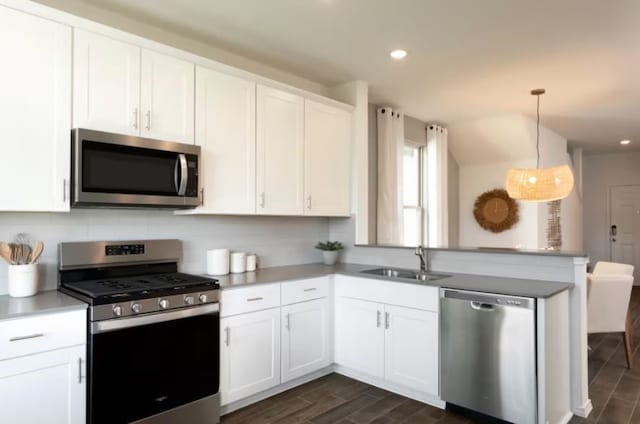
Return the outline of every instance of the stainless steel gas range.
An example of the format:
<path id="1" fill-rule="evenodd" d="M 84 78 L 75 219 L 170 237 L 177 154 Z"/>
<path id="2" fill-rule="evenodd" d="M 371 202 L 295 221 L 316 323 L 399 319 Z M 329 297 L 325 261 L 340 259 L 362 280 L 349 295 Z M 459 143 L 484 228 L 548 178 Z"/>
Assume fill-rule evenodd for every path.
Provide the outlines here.
<path id="1" fill-rule="evenodd" d="M 87 403 L 87 423 L 92 424 L 214 424 L 219 422 L 220 409 L 219 386 L 219 287 L 216 280 L 177 272 L 183 246 L 179 240 L 149 240 L 145 241 L 61 243 L 59 249 L 59 290 L 89 304 L 88 324 Z"/>

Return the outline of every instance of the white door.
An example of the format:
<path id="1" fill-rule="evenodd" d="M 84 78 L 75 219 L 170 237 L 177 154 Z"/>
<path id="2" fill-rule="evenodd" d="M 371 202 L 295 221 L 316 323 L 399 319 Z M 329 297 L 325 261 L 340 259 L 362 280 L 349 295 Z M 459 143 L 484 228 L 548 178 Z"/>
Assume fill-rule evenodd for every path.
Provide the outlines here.
<path id="1" fill-rule="evenodd" d="M 640 185 L 631 185 L 629 186 L 615 186 L 611 187 L 611 216 L 610 231 L 611 253 L 611 261 L 616 262 L 634 265 L 635 269 L 635 277 L 634 281 L 636 285 L 640 284 Z"/>
<path id="2" fill-rule="evenodd" d="M 73 90 L 73 127 L 132 135 L 140 135 L 140 58 L 141 52 L 139 47 L 79 29 L 74 29 Z"/>
<path id="3" fill-rule="evenodd" d="M 343 110 L 313 101 L 305 100 L 304 190 L 305 194 L 305 215 L 326 216 L 346 216 L 350 215 L 351 171 L 351 115 Z"/>
<path id="4" fill-rule="evenodd" d="M 260 392 L 280 384 L 280 307 L 267 310 L 229 317 L 221 319 L 221 400 L 224 405 Z"/>
<path id="5" fill-rule="evenodd" d="M 196 144 L 202 146 L 202 157 L 201 179 L 203 190 L 203 206 L 195 211 L 206 213 L 255 214 L 255 165 L 256 144 L 255 137 L 255 83 L 204 68 L 196 67 Z"/>
<path id="6" fill-rule="evenodd" d="M 0 410 L 0 423 L 31 424 L 85 424 L 86 384 L 85 374 L 86 364 L 86 346 L 79 346 L 0 361 L 0 397 L 2 406 Z"/>
<path id="7" fill-rule="evenodd" d="M 340 297 L 336 299 L 335 312 L 335 363 L 376 377 L 384 377 L 384 331 L 383 320 L 384 305 L 356 299 Z"/>
<path id="8" fill-rule="evenodd" d="M 166 55 L 143 49 L 141 64 L 141 135 L 150 138 L 192 144 L 194 140 L 194 106 L 195 84 L 195 68 L 194 64 Z"/>
<path id="9" fill-rule="evenodd" d="M 2 185 L 0 200 L 0 211 L 63 211 L 69 208 L 71 102 L 71 67 L 72 39 L 70 27 L 0 6 L 0 50 L 3 54 L 0 69 L 0 178 Z"/>
<path id="10" fill-rule="evenodd" d="M 409 308 L 385 305 L 385 325 L 386 329 L 385 346 L 385 378 L 389 381 L 426 393 L 438 396 L 439 388 L 439 348 L 438 313 L 423 311 Z"/>
<path id="11" fill-rule="evenodd" d="M 278 90 L 258 85 L 257 91 L 257 214 L 285 215 L 303 215 L 303 155 L 304 133 L 304 98 Z"/>
<path id="12" fill-rule="evenodd" d="M 282 383 L 305 375 L 328 366 L 331 362 L 330 347 L 330 310 L 328 297 L 282 307 Z"/>

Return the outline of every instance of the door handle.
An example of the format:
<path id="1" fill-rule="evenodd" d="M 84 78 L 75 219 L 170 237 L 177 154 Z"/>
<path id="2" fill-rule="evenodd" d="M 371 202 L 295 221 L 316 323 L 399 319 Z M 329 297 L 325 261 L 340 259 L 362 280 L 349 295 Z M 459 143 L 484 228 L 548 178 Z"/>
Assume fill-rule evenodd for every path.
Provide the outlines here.
<path id="1" fill-rule="evenodd" d="M 255 297 L 253 298 L 247 298 L 247 300 L 248 302 L 259 301 L 263 300 L 263 297 Z"/>
<path id="2" fill-rule="evenodd" d="M 611 235 L 615 237 L 617 234 L 617 225 L 611 225 Z"/>
<path id="3" fill-rule="evenodd" d="M 307 209 L 310 210 L 311 210 L 312 206 L 312 200 L 311 196 L 308 196 L 307 199 Z"/>
<path id="4" fill-rule="evenodd" d="M 81 384 L 84 376 L 82 374 L 82 358 L 78 358 L 78 384 Z"/>
<path id="5" fill-rule="evenodd" d="M 263 191 L 260 195 L 260 203 L 259 201 L 260 207 L 264 208 L 265 206 L 265 194 Z"/>
<path id="6" fill-rule="evenodd" d="M 178 196 L 185 196 L 188 180 L 188 169 L 187 164 L 186 155 L 182 153 L 178 155 L 174 169 L 174 183 L 176 187 Z M 178 183 L 178 173 L 180 174 L 180 178 Z"/>
<path id="7" fill-rule="evenodd" d="M 224 330 L 225 332 L 225 337 L 224 344 L 227 346 L 229 346 L 230 342 L 230 327 L 226 326 Z"/>
<path id="8" fill-rule="evenodd" d="M 387 312 L 385 312 L 385 329 L 387 329 L 387 331 L 390 327 L 390 314 Z"/>
<path id="9" fill-rule="evenodd" d="M 290 331 L 291 327 L 290 326 L 290 313 L 287 313 L 286 316 L 286 324 L 285 326 L 288 331 Z"/>
<path id="10" fill-rule="evenodd" d="M 31 335 L 13 337 L 9 339 L 9 342 L 14 342 L 26 340 L 43 337 L 45 335 L 42 333 L 37 333 L 35 334 L 29 334 Z"/>
<path id="11" fill-rule="evenodd" d="M 475 301 L 471 301 L 470 304 L 471 308 L 475 310 L 482 311 L 494 311 L 494 305 L 493 305 L 486 303 Z"/>
<path id="12" fill-rule="evenodd" d="M 138 128 L 138 108 L 136 107 L 133 112 L 134 118 L 133 124 L 133 128 L 137 130 Z"/>
<path id="13" fill-rule="evenodd" d="M 148 109 L 145 115 L 146 117 L 146 127 L 145 125 L 146 130 L 150 130 L 151 124 L 151 111 L 149 110 Z"/>
<path id="14" fill-rule="evenodd" d="M 377 311 L 376 318 L 376 327 L 379 328 L 380 328 L 381 324 L 381 311 Z"/>

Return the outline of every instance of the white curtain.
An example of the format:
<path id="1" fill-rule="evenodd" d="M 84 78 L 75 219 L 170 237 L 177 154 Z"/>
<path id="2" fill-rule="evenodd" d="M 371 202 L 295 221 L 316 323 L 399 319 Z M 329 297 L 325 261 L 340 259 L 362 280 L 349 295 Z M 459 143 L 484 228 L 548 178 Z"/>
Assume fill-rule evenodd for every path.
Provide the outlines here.
<path id="1" fill-rule="evenodd" d="M 448 160 L 448 152 L 447 129 L 430 123 L 427 127 L 427 193 L 428 227 L 428 246 L 433 247 L 442 247 L 448 245 L 448 186 L 447 182 L 448 178 L 447 170 Z"/>
<path id="2" fill-rule="evenodd" d="M 378 158 L 377 229 L 377 243 L 382 244 L 400 245 L 403 241 L 403 159 L 404 135 L 404 114 L 387 107 L 382 107 L 377 110 Z"/>

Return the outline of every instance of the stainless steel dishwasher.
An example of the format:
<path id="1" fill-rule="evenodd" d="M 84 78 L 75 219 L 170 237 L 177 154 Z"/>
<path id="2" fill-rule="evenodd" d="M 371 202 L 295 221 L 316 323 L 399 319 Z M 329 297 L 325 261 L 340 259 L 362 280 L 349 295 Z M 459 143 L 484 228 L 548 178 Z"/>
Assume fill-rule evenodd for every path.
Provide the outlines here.
<path id="1" fill-rule="evenodd" d="M 448 289 L 441 289 L 441 396 L 446 402 L 517 424 L 535 424 L 537 419 L 536 343 L 536 299 Z"/>

